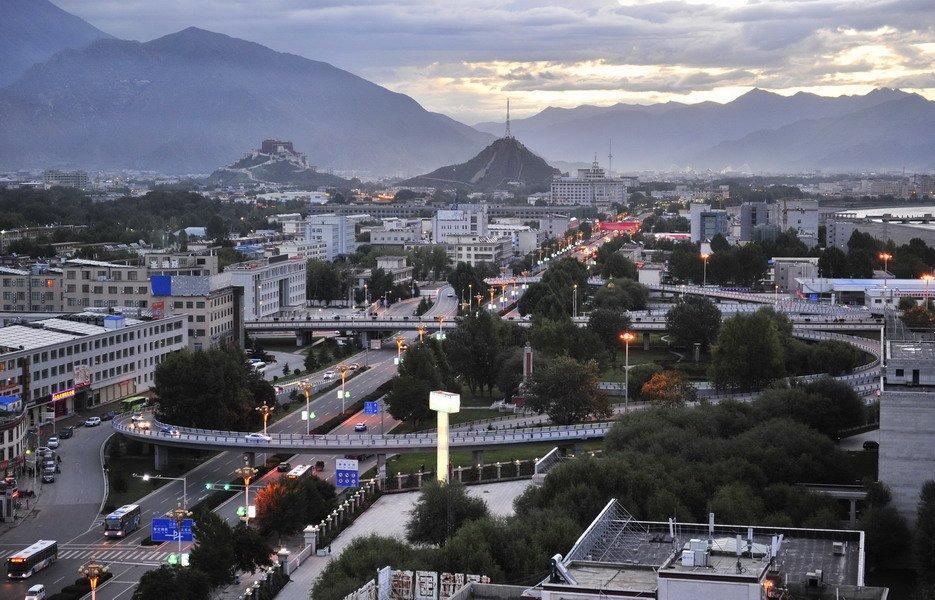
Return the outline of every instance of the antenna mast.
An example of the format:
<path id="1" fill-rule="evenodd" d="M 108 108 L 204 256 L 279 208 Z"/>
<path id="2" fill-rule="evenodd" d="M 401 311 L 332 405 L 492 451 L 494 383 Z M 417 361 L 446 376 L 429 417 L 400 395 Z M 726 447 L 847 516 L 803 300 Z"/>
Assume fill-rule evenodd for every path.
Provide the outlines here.
<path id="1" fill-rule="evenodd" d="M 508 97 L 507 102 L 506 124 L 505 129 L 505 138 L 512 138 L 511 128 L 510 121 L 510 100 Z"/>
<path id="2" fill-rule="evenodd" d="M 612 149 L 612 139 L 609 140 L 608 164 L 607 178 L 612 177 L 612 162 L 613 158 Z"/>

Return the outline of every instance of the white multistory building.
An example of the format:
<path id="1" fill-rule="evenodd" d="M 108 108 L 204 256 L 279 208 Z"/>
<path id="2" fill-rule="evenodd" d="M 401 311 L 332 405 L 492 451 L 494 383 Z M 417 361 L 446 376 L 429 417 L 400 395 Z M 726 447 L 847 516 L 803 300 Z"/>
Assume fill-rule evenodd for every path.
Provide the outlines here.
<path id="1" fill-rule="evenodd" d="M 588 205 L 618 203 L 626 202 L 628 188 L 638 186 L 638 179 L 634 177 L 611 177 L 595 161 L 589 169 L 578 169 L 576 176 L 558 176 L 553 178 L 551 186 L 551 203 L 559 205 Z"/>
<path id="2" fill-rule="evenodd" d="M 432 234 L 433 242 L 437 244 L 447 243 L 450 238 L 458 236 L 486 236 L 488 232 L 488 226 L 489 220 L 487 204 L 475 204 L 473 205 L 463 205 L 456 209 L 450 210 L 438 210 L 432 221 Z"/>
<path id="3" fill-rule="evenodd" d="M 288 255 L 281 255 L 273 257 L 233 264 L 226 268 L 225 274 L 229 276 L 231 285 L 242 289 L 244 321 L 248 321 L 271 316 L 287 308 L 302 307 L 306 306 L 306 269 L 307 261 L 303 258 L 293 258 Z"/>
<path id="4" fill-rule="evenodd" d="M 312 214 L 305 219 L 304 236 L 306 241 L 318 240 L 324 243 L 327 249 L 327 260 L 333 260 L 337 257 L 354 253 L 358 246 L 356 239 L 356 225 L 367 219 L 367 215 Z"/>

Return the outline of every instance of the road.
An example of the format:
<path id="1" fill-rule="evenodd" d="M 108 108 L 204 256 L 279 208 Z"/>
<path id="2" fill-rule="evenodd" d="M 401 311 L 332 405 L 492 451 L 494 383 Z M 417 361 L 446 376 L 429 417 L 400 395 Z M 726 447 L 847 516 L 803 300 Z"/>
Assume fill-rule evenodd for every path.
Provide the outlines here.
<path id="1" fill-rule="evenodd" d="M 158 546 L 142 547 L 139 543 L 151 533 L 147 524 L 152 517 L 160 517 L 183 501 L 181 482 L 170 482 L 138 501 L 143 513 L 144 526 L 121 541 L 104 539 L 101 523 L 74 519 L 71 512 L 64 513 L 55 522 L 54 538 L 60 542 L 60 557 L 58 562 L 27 580 L 20 582 L 4 581 L 0 586 L 0 599 L 22 598 L 30 585 L 42 583 L 55 592 L 77 577 L 77 569 L 92 558 L 108 563 L 115 576 L 97 591 L 97 600 L 127 600 L 142 574 L 164 562 L 167 554 L 176 550 L 176 544 L 165 543 Z M 396 370 L 394 350 L 366 350 L 346 360 L 371 367 L 347 382 L 346 390 L 351 392 L 352 398 L 360 398 L 392 378 Z M 231 481 L 234 470 L 244 463 L 240 452 L 223 452 L 187 473 L 188 504 L 192 505 L 207 496 L 206 484 Z M 53 537 L 48 533 L 49 523 L 41 518 L 33 530 L 23 529 L 16 543 L 9 542 L 4 535 L 0 550 L 4 557 L 38 539 Z M 311 402 L 319 422 L 327 421 L 340 411 L 340 401 L 332 390 Z M 305 423 L 299 419 L 301 409 L 270 425 L 270 432 L 293 433 L 305 432 Z M 428 314 L 455 314 L 455 299 L 447 298 L 444 287 L 438 302 Z M 364 417 L 355 415 L 335 430 L 343 431 L 358 421 L 364 421 L 379 432 L 379 415 Z M 414 309 L 413 302 L 401 302 L 389 307 L 396 315 Z M 73 492 L 78 495 L 84 484 L 74 483 L 61 486 L 63 497 Z M 236 509 L 236 500 L 219 507 L 221 514 Z M 333 454 L 327 460 L 327 475 L 333 477 Z M 81 441 L 81 430 L 75 438 L 64 442 L 63 449 L 67 452 L 69 442 Z M 105 425 L 94 431 L 109 434 L 111 429 Z M 259 454 L 256 462 L 261 465 L 266 456 Z M 309 378 L 320 379 L 325 369 Z M 413 340 L 416 333 L 403 336 Z M 97 490 L 98 507 L 102 495 Z M 67 527 L 61 521 L 73 520 Z M 102 478 L 98 467 L 97 477 Z"/>

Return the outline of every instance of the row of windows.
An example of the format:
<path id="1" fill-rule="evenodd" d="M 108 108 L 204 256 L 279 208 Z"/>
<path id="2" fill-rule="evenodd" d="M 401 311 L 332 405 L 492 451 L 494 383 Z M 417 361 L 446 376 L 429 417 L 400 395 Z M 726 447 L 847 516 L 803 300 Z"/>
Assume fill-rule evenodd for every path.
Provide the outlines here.
<path id="1" fill-rule="evenodd" d="M 96 271 L 86 270 L 80 270 L 80 280 L 90 280 L 93 278 L 107 277 L 115 281 L 119 281 L 123 280 L 123 270 L 119 269 L 109 269 Z M 139 280 L 140 270 L 126 270 L 128 281 L 135 281 Z M 78 279 L 78 271 L 73 269 L 66 269 L 66 279 L 73 280 Z"/>

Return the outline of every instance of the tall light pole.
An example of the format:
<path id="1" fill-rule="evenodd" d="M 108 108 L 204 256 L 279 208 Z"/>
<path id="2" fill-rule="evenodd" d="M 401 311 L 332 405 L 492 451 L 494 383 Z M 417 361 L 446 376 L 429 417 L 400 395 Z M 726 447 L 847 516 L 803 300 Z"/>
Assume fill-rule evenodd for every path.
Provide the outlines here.
<path id="1" fill-rule="evenodd" d="M 578 285 L 576 282 L 573 286 L 573 318 L 577 318 L 577 293 Z"/>
<path id="2" fill-rule="evenodd" d="M 404 346 L 405 340 L 403 337 L 399 336 L 395 340 L 397 348 L 397 354 L 396 363 L 397 365 L 401 364 L 401 356 L 402 350 Z"/>
<path id="3" fill-rule="evenodd" d="M 304 381 L 300 386 L 305 396 L 306 402 L 306 434 L 310 436 L 310 423 L 311 419 L 310 406 L 310 398 L 313 391 L 313 385 L 307 381 Z"/>
<path id="4" fill-rule="evenodd" d="M 178 551 L 181 556 L 182 532 L 183 524 L 186 518 L 192 515 L 192 513 L 188 511 L 180 505 L 177 507 L 167 512 L 166 516 L 174 520 L 177 526 L 176 532 L 178 544 Z"/>
<path id="5" fill-rule="evenodd" d="M 172 481 L 178 481 L 182 482 L 183 491 L 182 502 L 182 507 L 187 509 L 187 482 L 186 477 L 171 477 L 167 476 L 146 474 L 138 475 L 134 473 L 132 477 L 140 477 L 145 483 L 153 479 Z"/>
<path id="6" fill-rule="evenodd" d="M 422 325 L 419 325 L 417 329 L 419 337 L 419 339 L 420 345 L 424 340 L 424 335 L 426 331 L 426 327 Z"/>
<path id="7" fill-rule="evenodd" d="M 435 319 L 438 323 L 438 339 L 442 340 L 444 336 L 442 328 L 442 324 L 444 321 L 444 315 L 440 314 L 435 317 Z"/>
<path id="8" fill-rule="evenodd" d="M 888 263 L 891 258 L 892 260 L 892 255 L 886 252 L 881 252 L 878 256 L 880 260 L 884 262 L 884 288 L 888 287 L 887 286 L 888 272 Z"/>
<path id="9" fill-rule="evenodd" d="M 469 283 L 468 287 L 469 287 L 468 301 L 469 303 L 469 310 L 473 310 L 473 284 Z"/>
<path id="10" fill-rule="evenodd" d="M 235 470 L 233 473 L 244 481 L 245 507 L 245 523 L 249 524 L 249 488 L 250 480 L 257 474 L 258 470 L 255 468 L 248 465 L 245 465 Z"/>
<path id="11" fill-rule="evenodd" d="M 270 414 L 274 411 L 274 407 L 268 406 L 265 400 L 260 407 L 255 408 L 261 415 L 263 419 L 263 434 L 266 435 L 267 433 L 267 425 Z"/>
<path id="12" fill-rule="evenodd" d="M 345 385 L 347 372 L 349 371 L 349 367 L 346 365 L 340 365 L 339 369 L 341 377 L 341 393 L 342 415 L 346 409 L 345 404 L 346 399 L 345 396 Z"/>
<path id="13" fill-rule="evenodd" d="M 436 477 L 438 481 L 444 483 L 448 482 L 449 460 L 449 414 L 460 412 L 460 395 L 443 391 L 431 391 L 429 401 L 430 409 L 437 412 L 437 450 Z"/>
<path id="14" fill-rule="evenodd" d="M 926 273 L 921 276 L 921 279 L 925 282 L 924 301 L 924 305 L 927 311 L 928 310 L 929 298 L 929 284 L 935 277 L 931 274 Z"/>
<path id="15" fill-rule="evenodd" d="M 635 333 L 628 331 L 620 333 L 619 337 L 625 343 L 625 413 L 628 412 L 629 391 L 628 386 L 629 364 L 628 356 L 629 354 L 629 345 L 631 341 L 635 340 Z"/>
<path id="16" fill-rule="evenodd" d="M 707 253 L 703 253 L 700 255 L 703 262 L 703 287 L 706 286 L 706 268 L 709 256 L 711 256 Z"/>
<path id="17" fill-rule="evenodd" d="M 99 580 L 108 570 L 107 566 L 92 560 L 79 568 L 78 571 L 79 575 L 88 579 L 91 589 L 91 600 L 96 600 L 96 591 Z"/>

